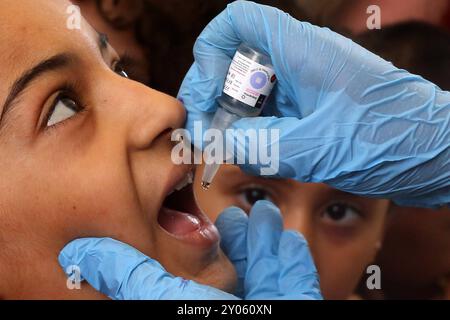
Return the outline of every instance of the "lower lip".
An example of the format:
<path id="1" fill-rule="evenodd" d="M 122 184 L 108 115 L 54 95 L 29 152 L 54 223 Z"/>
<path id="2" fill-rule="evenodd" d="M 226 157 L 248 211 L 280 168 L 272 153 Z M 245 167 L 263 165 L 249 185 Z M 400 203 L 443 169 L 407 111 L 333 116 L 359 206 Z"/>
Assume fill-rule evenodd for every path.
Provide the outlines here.
<path id="1" fill-rule="evenodd" d="M 196 216 L 163 207 L 159 213 L 159 222 L 162 229 L 173 237 L 188 244 L 204 248 L 208 248 L 219 243 L 220 237 L 219 233 L 216 227 L 211 223 L 209 219 L 201 215 L 194 215 Z"/>

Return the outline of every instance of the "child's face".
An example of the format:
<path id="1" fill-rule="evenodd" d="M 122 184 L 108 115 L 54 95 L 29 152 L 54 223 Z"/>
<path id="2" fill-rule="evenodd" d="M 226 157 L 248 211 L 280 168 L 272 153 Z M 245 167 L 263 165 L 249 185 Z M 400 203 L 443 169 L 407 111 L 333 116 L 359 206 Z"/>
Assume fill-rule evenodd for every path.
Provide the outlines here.
<path id="1" fill-rule="evenodd" d="M 185 111 L 181 104 L 174 99 L 123 77 L 115 51 L 84 20 L 80 29 L 70 30 L 66 27 L 68 15 L 66 11 L 70 3 L 65 1 L 3 0 L 0 4 L 0 112 L 0 172 L 0 246 L 1 274 L 8 274 L 7 281 L 14 288 L 4 291 L 8 286 L 2 286 L 0 297 L 63 297 L 78 293 L 67 290 L 65 277 L 57 262 L 58 253 L 65 244 L 78 237 L 111 237 L 127 243 L 159 261 L 173 274 L 228 290 L 233 284 L 235 277 L 232 266 L 219 249 L 217 230 L 206 220 L 200 217 L 201 227 L 187 234 L 183 218 L 176 213 L 173 220 L 165 223 L 165 229 L 158 223 L 168 210 L 162 209 L 164 200 L 177 183 L 184 179 L 192 168 L 187 166 L 174 166 L 170 157 L 173 144 L 170 140 L 171 129 L 182 127 L 185 120 Z M 180 207 L 196 207 L 194 200 L 186 200 Z"/>
<path id="2" fill-rule="evenodd" d="M 259 200 L 270 200 L 279 206 L 284 218 L 285 228 L 298 230 L 308 239 L 319 272 L 321 285 L 324 296 L 329 299 L 345 299 L 353 292 L 366 266 L 370 264 L 373 260 L 382 240 L 384 224 L 389 205 L 388 200 L 377 200 L 359 197 L 338 191 L 322 184 L 303 184 L 289 180 L 272 180 L 248 176 L 242 173 L 237 167 L 228 165 L 221 167 L 209 191 L 203 191 L 200 186 L 201 170 L 197 169 L 194 187 L 199 205 L 214 221 L 222 210 L 230 206 L 239 206 L 248 212 L 253 203 Z"/>

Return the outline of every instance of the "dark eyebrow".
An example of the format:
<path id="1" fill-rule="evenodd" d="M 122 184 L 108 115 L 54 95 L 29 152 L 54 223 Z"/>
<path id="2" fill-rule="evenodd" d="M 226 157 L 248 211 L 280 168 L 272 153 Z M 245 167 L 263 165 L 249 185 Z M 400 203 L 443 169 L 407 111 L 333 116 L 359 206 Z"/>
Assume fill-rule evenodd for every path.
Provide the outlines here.
<path id="1" fill-rule="evenodd" d="M 63 53 L 54 56 L 48 59 L 42 61 L 36 65 L 32 68 L 26 71 L 14 82 L 8 95 L 3 106 L 2 111 L 0 115 L 0 131 L 3 126 L 3 122 L 6 116 L 11 110 L 14 106 L 14 102 L 20 95 L 33 81 L 47 73 L 61 69 L 69 65 L 71 60 L 71 55 Z"/>
<path id="2" fill-rule="evenodd" d="M 42 61 L 32 68 L 26 71 L 14 82 L 6 99 L 0 114 L 0 133 L 2 129 L 6 115 L 13 109 L 15 101 L 33 81 L 47 73 L 59 70 L 69 65 L 72 59 L 72 55 L 67 53 L 61 53 L 63 54 L 58 54 L 48 59 Z M 108 48 L 109 42 L 107 35 L 98 31 L 98 45 L 101 53 Z"/>

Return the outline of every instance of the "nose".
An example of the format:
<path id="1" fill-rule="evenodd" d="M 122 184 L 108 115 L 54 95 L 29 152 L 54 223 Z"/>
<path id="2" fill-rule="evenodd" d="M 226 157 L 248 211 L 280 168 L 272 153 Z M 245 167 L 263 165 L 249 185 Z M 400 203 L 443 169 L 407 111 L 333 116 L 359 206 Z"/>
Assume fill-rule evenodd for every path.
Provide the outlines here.
<path id="1" fill-rule="evenodd" d="M 299 231 L 311 244 L 311 238 L 314 234 L 313 230 L 314 226 L 314 219 L 310 208 L 301 206 L 297 206 L 295 209 L 291 210 L 284 215 L 284 228 L 286 229 Z"/>
<path id="2" fill-rule="evenodd" d="M 150 147 L 153 142 L 161 135 L 169 131 L 183 126 L 186 118 L 186 113 L 182 104 L 176 99 L 163 93 L 159 92 L 139 83 L 118 76 L 114 79 L 115 83 L 108 82 L 108 88 L 104 88 L 105 92 L 110 92 L 107 99 L 102 99 L 102 104 L 98 111 L 108 115 L 101 118 L 108 120 L 103 121 L 108 128 L 113 128 L 118 133 L 123 130 L 123 134 L 121 136 L 126 138 L 127 145 L 130 150 L 139 150 Z"/>

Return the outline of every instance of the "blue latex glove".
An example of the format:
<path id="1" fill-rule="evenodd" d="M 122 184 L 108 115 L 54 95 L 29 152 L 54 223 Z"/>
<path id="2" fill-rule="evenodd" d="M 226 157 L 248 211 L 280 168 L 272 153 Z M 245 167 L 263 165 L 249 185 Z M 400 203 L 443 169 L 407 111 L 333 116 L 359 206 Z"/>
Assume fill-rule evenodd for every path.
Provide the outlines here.
<path id="1" fill-rule="evenodd" d="M 206 127 L 217 107 L 215 100 L 221 93 L 230 62 L 239 44 L 244 42 L 271 56 L 278 83 L 263 115 L 278 116 L 239 120 L 232 126 L 237 129 L 258 128 L 280 128 L 280 165 L 279 176 L 306 182 L 324 182 L 338 189 L 363 196 L 389 198 L 402 205 L 417 206 L 436 206 L 450 204 L 450 93 L 442 91 L 434 85 L 420 77 L 399 69 L 344 37 L 324 28 L 320 28 L 296 20 L 280 10 L 246 1 L 238 1 L 229 5 L 226 10 L 211 22 L 199 37 L 194 49 L 195 62 L 183 82 L 179 95 L 188 110 L 187 129 L 193 130 L 194 120 L 203 120 Z M 242 168 L 250 173 L 258 174 L 260 169 L 256 166 Z M 237 152 L 247 153 L 241 145 Z"/>
<path id="2" fill-rule="evenodd" d="M 226 210 L 218 217 L 216 224 L 222 237 L 221 246 L 225 253 L 235 266 L 238 277 L 238 288 L 236 294 L 248 300 L 257 299 L 292 299 L 301 300 L 322 299 L 317 272 L 305 238 L 296 231 L 283 230 L 283 224 L 281 215 L 277 207 L 268 201 L 258 201 L 251 210 L 249 218 L 241 209 L 233 207 Z"/>
<path id="3" fill-rule="evenodd" d="M 115 300 L 237 300 L 237 297 L 212 287 L 198 284 L 180 277 L 175 277 L 170 274 L 156 261 L 146 256 L 134 248 L 124 243 L 108 238 L 84 238 L 72 241 L 63 248 L 58 258 L 60 264 L 64 270 L 71 270 L 70 266 L 77 266 L 81 272 L 82 280 L 86 280 L 92 287 Z"/>
<path id="4" fill-rule="evenodd" d="M 222 238 L 223 246 L 236 266 L 240 281 L 240 289 L 245 284 L 245 292 L 240 290 L 241 297 L 247 299 L 321 299 L 316 269 L 304 238 L 295 232 L 283 231 L 281 216 L 277 208 L 269 202 L 258 202 L 252 210 L 251 218 L 249 220 L 241 209 L 233 208 L 228 209 L 220 217 L 219 228 L 223 233 Z M 165 299 L 198 300 L 202 299 L 211 300 L 234 300 L 238 297 L 208 286 L 202 285 L 171 275 L 157 262 L 128 245 L 109 238 L 87 238 L 74 240 L 64 247 L 59 256 L 59 261 L 64 270 L 72 270 L 71 266 L 76 266 L 80 269 L 81 275 L 92 287 L 113 299 L 126 300 L 148 300 Z"/>

